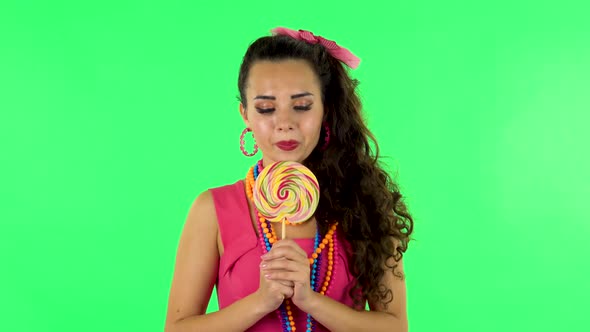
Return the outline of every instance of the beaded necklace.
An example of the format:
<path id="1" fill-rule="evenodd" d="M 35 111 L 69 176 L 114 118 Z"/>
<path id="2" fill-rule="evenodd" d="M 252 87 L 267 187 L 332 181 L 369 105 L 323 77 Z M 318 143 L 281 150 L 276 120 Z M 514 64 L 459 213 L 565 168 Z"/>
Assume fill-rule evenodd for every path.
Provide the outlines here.
<path id="1" fill-rule="evenodd" d="M 330 289 L 331 281 L 335 273 L 334 259 L 338 251 L 338 247 L 336 239 L 336 231 L 337 223 L 334 223 L 330 228 L 324 239 L 320 242 L 319 228 L 316 225 L 316 234 L 314 240 L 314 251 L 309 261 L 311 266 L 310 281 L 311 288 L 322 295 L 326 295 Z M 273 243 L 277 241 L 276 234 L 271 223 L 267 220 L 257 211 L 257 215 L 258 219 L 257 226 L 260 237 L 262 252 L 266 253 L 270 251 Z M 296 331 L 295 324 L 292 313 L 291 302 L 289 299 L 285 299 L 284 303 L 277 309 L 277 313 L 282 325 L 283 331 Z M 250 200 L 253 201 L 253 190 L 255 181 L 262 169 L 262 159 L 256 165 L 252 166 L 247 174 L 246 180 L 246 192 Z M 322 251 L 328 246 L 328 264 L 323 283 L 320 284 L 320 268 L 323 254 Z M 314 321 L 310 314 L 307 314 L 306 331 L 313 331 L 315 327 Z"/>

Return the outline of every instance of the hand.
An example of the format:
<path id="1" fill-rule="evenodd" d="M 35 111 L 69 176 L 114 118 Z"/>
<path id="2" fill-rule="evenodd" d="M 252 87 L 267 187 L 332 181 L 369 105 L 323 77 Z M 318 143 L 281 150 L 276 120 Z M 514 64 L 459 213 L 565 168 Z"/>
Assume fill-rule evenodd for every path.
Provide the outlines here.
<path id="1" fill-rule="evenodd" d="M 262 256 L 261 268 L 266 278 L 272 281 L 288 281 L 293 282 L 293 294 L 291 298 L 294 304 L 300 308 L 315 294 L 311 288 L 310 283 L 310 267 L 309 260 L 305 251 L 292 240 L 287 239 L 276 242 L 273 246 L 270 252 Z"/>
<path id="2" fill-rule="evenodd" d="M 286 298 L 292 298 L 294 291 L 294 284 L 292 281 L 284 280 L 272 280 L 264 276 L 269 272 L 261 267 L 260 270 L 260 276 L 259 287 L 255 294 L 259 297 L 264 311 L 269 313 L 279 308 L 280 306 Z"/>

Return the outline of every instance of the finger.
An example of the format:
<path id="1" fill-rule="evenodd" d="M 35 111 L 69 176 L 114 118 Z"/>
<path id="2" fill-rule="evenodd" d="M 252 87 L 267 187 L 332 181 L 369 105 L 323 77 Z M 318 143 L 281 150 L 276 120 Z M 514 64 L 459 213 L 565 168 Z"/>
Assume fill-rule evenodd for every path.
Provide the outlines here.
<path id="1" fill-rule="evenodd" d="M 275 282 L 287 287 L 293 288 L 295 285 L 293 281 L 292 280 L 288 280 L 278 279 L 271 280 L 265 277 L 266 274 L 269 274 L 265 271 L 261 271 L 261 275 L 263 279 L 265 279 L 266 282 Z"/>
<path id="2" fill-rule="evenodd" d="M 273 246 L 271 250 L 272 252 L 272 249 L 276 249 L 275 250 L 280 248 L 287 247 L 291 248 L 299 253 L 304 256 L 307 256 L 307 254 L 295 241 L 288 239 L 283 239 L 285 240 L 280 240 L 276 242 Z"/>
<path id="3" fill-rule="evenodd" d="M 275 282 L 281 284 L 281 285 L 289 288 L 293 288 L 295 285 L 295 283 L 291 280 L 286 280 L 276 279 L 272 280 L 265 278 L 267 282 Z"/>
<path id="4" fill-rule="evenodd" d="M 263 261 L 266 261 L 283 257 L 292 260 L 299 260 L 303 261 L 303 260 L 307 261 L 308 259 L 307 254 L 302 250 L 300 251 L 293 247 L 289 246 L 281 246 L 283 247 L 274 248 L 269 252 L 261 257 Z"/>
<path id="5" fill-rule="evenodd" d="M 260 267 L 262 271 L 280 270 L 295 271 L 302 271 L 309 270 L 309 265 L 307 260 L 301 260 L 301 259 L 297 261 L 288 259 L 275 259 L 273 260 L 265 261 L 261 262 Z"/>
<path id="6" fill-rule="evenodd" d="M 281 283 L 283 285 L 291 288 L 294 287 L 294 282 L 289 280 L 274 280 L 277 282 Z"/>
<path id="7" fill-rule="evenodd" d="M 294 289 L 293 287 L 289 287 L 287 291 L 284 293 L 283 294 L 283 301 L 286 298 L 291 298 L 294 294 Z"/>
<path id="8" fill-rule="evenodd" d="M 275 281 L 278 280 L 289 280 L 295 283 L 309 284 L 309 275 L 304 273 L 299 272 L 279 271 L 271 271 L 273 272 L 268 272 L 264 275 L 266 279 Z"/>
<path id="9" fill-rule="evenodd" d="M 270 289 L 272 293 L 283 296 L 285 298 L 289 298 L 293 296 L 294 292 L 294 287 L 286 286 L 279 282 L 275 280 L 269 280 L 270 285 Z"/>

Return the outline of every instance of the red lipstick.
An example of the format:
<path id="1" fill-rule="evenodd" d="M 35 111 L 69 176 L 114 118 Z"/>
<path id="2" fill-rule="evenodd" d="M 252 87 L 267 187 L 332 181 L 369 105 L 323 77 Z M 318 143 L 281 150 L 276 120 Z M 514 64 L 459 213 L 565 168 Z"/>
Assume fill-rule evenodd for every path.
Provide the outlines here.
<path id="1" fill-rule="evenodd" d="M 294 140 L 290 140 L 288 141 L 280 141 L 276 143 L 276 146 L 285 151 L 290 151 L 295 149 L 299 146 L 299 142 L 298 142 Z"/>

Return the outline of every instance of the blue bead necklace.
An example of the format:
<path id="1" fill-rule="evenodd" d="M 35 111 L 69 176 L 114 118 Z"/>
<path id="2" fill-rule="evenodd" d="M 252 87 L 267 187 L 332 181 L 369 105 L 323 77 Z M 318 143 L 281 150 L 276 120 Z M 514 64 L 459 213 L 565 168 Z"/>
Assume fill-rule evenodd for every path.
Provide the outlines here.
<path id="1" fill-rule="evenodd" d="M 312 265 L 311 270 L 311 278 L 310 283 L 311 287 L 315 292 L 319 292 L 320 284 L 319 280 L 320 276 L 320 268 L 322 253 L 320 253 Z M 283 328 L 283 331 L 292 331 L 292 327 L 290 326 L 286 307 L 284 303 L 279 308 L 281 320 L 281 324 Z M 314 321 L 310 314 L 307 314 L 306 331 L 313 331 L 315 327 Z M 314 240 L 314 253 L 319 246 L 320 240 L 319 228 L 316 225 L 316 232 Z M 262 169 L 262 163 L 260 160 L 254 167 L 254 179 L 256 180 Z M 265 248 L 265 252 L 269 252 L 272 247 L 269 239 L 261 234 L 261 235 L 264 240 Z M 264 220 L 265 226 L 271 229 L 271 224 L 268 220 Z"/>

